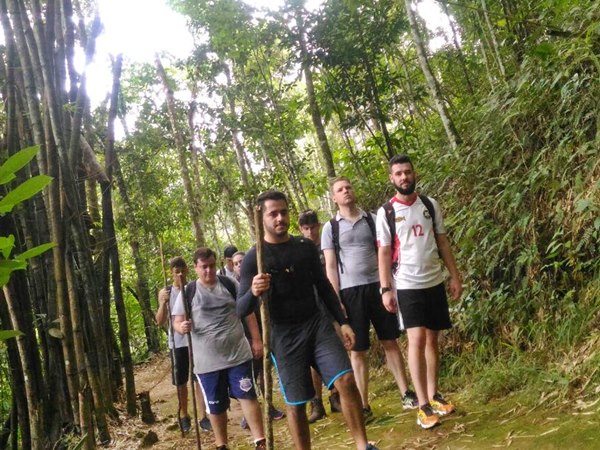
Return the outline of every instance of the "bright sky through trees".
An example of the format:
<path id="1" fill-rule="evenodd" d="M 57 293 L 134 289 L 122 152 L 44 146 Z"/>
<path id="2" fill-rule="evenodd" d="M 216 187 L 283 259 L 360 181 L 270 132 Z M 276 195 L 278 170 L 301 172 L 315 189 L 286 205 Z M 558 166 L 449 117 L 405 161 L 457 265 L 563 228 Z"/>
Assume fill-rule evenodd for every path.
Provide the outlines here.
<path id="1" fill-rule="evenodd" d="M 156 52 L 160 53 L 165 52 L 179 58 L 184 58 L 193 51 L 193 39 L 187 27 L 185 18 L 172 10 L 167 4 L 167 0 L 98 0 L 101 15 L 105 28 L 97 43 L 97 51 L 95 59 L 88 71 L 88 84 L 92 105 L 96 105 L 104 99 L 111 87 L 110 56 L 122 53 L 127 60 L 137 62 L 152 62 Z M 447 19 L 441 12 L 434 0 L 419 1 L 418 12 L 426 21 L 429 28 L 433 31 L 440 28 L 447 31 L 449 28 Z M 257 8 L 278 9 L 284 4 L 285 0 L 246 0 L 247 3 Z M 323 0 L 306 0 L 307 9 L 317 9 Z M 438 48 L 445 43 L 443 37 L 436 37 L 430 44 L 433 49 Z"/>

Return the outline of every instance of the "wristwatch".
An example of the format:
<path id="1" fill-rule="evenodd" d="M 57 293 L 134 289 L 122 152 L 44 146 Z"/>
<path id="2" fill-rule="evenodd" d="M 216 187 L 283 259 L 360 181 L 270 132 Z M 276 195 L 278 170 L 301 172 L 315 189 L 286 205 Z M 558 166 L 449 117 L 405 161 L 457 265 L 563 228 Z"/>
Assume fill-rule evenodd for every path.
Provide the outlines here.
<path id="1" fill-rule="evenodd" d="M 381 296 L 382 295 L 384 294 L 384 293 L 392 291 L 392 288 L 390 287 L 380 287 L 379 291 Z"/>

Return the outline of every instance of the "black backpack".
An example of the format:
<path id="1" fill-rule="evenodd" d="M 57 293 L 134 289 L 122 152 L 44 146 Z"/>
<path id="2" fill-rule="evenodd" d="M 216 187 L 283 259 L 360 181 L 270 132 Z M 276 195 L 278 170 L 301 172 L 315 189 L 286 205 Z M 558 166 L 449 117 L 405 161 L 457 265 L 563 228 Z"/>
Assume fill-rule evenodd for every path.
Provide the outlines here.
<path id="1" fill-rule="evenodd" d="M 197 287 L 197 281 L 195 280 L 185 285 L 185 296 L 184 300 L 187 312 L 189 316 L 189 307 L 191 307 L 191 303 L 195 295 Z M 223 285 L 232 296 L 235 300 L 237 296 L 237 290 L 235 285 L 233 281 L 227 276 L 217 275 L 217 278 Z"/>
<path id="2" fill-rule="evenodd" d="M 332 239 L 337 262 L 340 273 L 344 273 L 343 266 L 340 256 L 339 229 L 339 223 L 334 216 L 330 221 L 332 232 Z M 373 244 L 377 252 L 376 226 L 370 213 L 368 211 L 364 217 L 371 231 L 373 239 Z"/>
<path id="3" fill-rule="evenodd" d="M 330 221 L 332 232 L 332 239 L 338 267 L 340 272 L 343 273 L 343 265 L 340 258 L 339 229 L 339 223 L 334 216 Z M 385 216 L 390 230 L 390 236 L 394 236 L 396 233 L 395 220 L 395 212 L 393 206 L 389 200 L 382 206 L 385 212 Z M 434 224 L 435 222 L 435 211 L 431 200 L 425 195 L 417 194 L 427 209 Z M 376 251 L 377 249 L 376 227 L 370 213 L 367 213 L 365 218 L 373 235 L 373 240 Z M 391 238 L 391 253 L 393 256 L 395 249 L 395 239 Z M 397 269 L 398 263 L 397 259 L 392 262 L 392 269 L 393 273 Z"/>
<path id="4" fill-rule="evenodd" d="M 388 225 L 390 230 L 391 242 L 390 246 L 391 248 L 391 254 L 393 258 L 395 251 L 395 241 L 394 237 L 396 233 L 395 218 L 395 212 L 392 203 L 388 201 L 382 206 L 385 212 L 386 221 Z M 435 210 L 431 201 L 427 196 L 419 194 L 418 196 L 427 209 L 431 217 L 432 221 L 435 227 Z M 398 266 L 398 262 L 397 258 L 392 260 L 392 273 L 395 272 Z"/>

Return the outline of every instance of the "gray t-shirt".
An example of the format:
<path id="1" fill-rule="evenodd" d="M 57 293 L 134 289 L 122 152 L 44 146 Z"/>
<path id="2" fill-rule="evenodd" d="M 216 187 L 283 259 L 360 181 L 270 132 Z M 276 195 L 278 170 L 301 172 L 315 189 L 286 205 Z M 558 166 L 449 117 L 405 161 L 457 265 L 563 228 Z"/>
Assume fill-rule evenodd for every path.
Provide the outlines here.
<path id="1" fill-rule="evenodd" d="M 339 269 L 338 265 L 339 284 L 340 290 L 356 286 L 379 282 L 377 252 L 374 245 L 374 237 L 365 218 L 367 213 L 361 210 L 361 217 L 354 223 L 343 218 L 338 212 L 335 218 L 339 224 L 340 259 L 343 265 L 343 274 Z M 321 250 L 329 249 L 334 250 L 331 222 L 327 221 L 323 227 L 321 239 Z M 372 215 L 374 222 L 376 216 Z"/>
<path id="2" fill-rule="evenodd" d="M 194 373 L 201 374 L 230 368 L 252 359 L 251 349 L 245 336 L 242 324 L 236 313 L 235 299 L 219 280 L 214 288 L 210 289 L 203 286 L 196 280 L 196 292 L 191 304 L 192 328 L 192 339 L 194 359 Z M 173 310 L 172 315 L 184 315 L 182 298 L 180 294 Z"/>

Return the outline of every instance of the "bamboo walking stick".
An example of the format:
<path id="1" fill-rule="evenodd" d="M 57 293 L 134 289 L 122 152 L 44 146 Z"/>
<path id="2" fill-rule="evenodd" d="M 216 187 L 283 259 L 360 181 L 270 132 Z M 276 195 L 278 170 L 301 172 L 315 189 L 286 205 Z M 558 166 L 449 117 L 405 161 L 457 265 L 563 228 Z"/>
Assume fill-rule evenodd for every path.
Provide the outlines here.
<path id="1" fill-rule="evenodd" d="M 194 418 L 194 423 L 196 436 L 197 450 L 201 450 L 200 430 L 199 429 L 197 406 L 194 384 L 194 373 L 193 371 L 194 363 L 191 330 L 187 334 L 189 358 L 189 379 L 191 387 Z M 182 278 L 180 275 L 181 294 L 185 312 L 185 321 L 191 320 L 190 302 L 186 297 L 185 288 L 182 284 Z"/>
<path id="2" fill-rule="evenodd" d="M 263 354 L 264 398 L 263 409 L 263 422 L 266 432 L 266 438 L 267 450 L 274 450 L 272 419 L 270 412 L 270 407 L 272 404 L 272 382 L 270 352 L 270 320 L 268 308 L 268 293 L 266 292 L 259 296 L 262 328 Z M 256 234 L 256 249 L 257 273 L 263 273 L 264 269 L 263 260 L 263 240 L 264 234 L 262 216 L 262 210 L 258 205 L 254 212 L 254 218 Z"/>
<path id="3" fill-rule="evenodd" d="M 171 341 L 170 357 L 171 359 L 171 368 L 174 380 L 178 379 L 177 374 L 177 370 L 175 346 L 175 340 L 170 304 L 170 297 L 166 304 L 167 306 L 167 318 L 169 333 L 169 337 Z M 161 264 L 164 284 L 165 290 L 168 286 L 167 272 L 163 249 L 162 239 L 159 238 L 159 249 L 161 260 Z M 179 392 L 179 388 L 175 386 L 177 392 L 178 408 L 178 424 L 183 438 L 184 432 L 181 423 L 181 400 Z"/>

